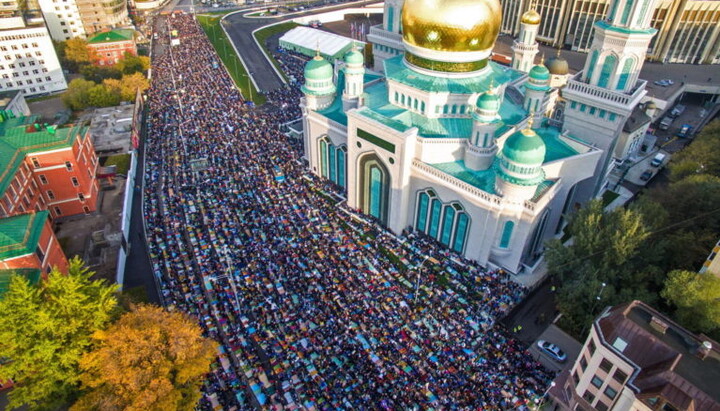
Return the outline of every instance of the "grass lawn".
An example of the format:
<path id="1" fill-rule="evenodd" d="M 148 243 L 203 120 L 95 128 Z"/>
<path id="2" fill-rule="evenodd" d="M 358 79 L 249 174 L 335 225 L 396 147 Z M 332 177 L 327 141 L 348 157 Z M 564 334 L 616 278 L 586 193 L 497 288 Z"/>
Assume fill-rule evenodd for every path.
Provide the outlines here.
<path id="1" fill-rule="evenodd" d="M 287 22 L 263 28 L 254 33 L 255 37 L 273 64 L 287 81 L 287 78 L 280 65 L 275 59 L 271 51 L 266 47 L 266 40 L 275 34 L 284 33 L 298 26 L 298 24 L 293 22 Z"/>
<path id="2" fill-rule="evenodd" d="M 197 15 L 197 19 L 200 24 L 213 45 L 236 85 L 241 91 L 243 95 L 247 100 L 252 93 L 252 101 L 257 105 L 265 104 L 265 97 L 259 94 L 257 90 L 249 79 L 248 75 L 242 63 L 236 54 L 231 43 L 220 26 L 221 15 Z"/>
<path id="3" fill-rule="evenodd" d="M 131 160 L 131 154 L 117 154 L 107 158 L 105 162 L 104 166 L 108 166 L 115 165 L 117 166 L 116 172 L 119 174 L 127 175 L 129 168 Z"/>
<path id="4" fill-rule="evenodd" d="M 58 93 L 41 96 L 38 97 L 26 98 L 26 102 L 29 103 L 38 102 L 60 97 L 65 93 L 63 91 L 62 93 Z"/>
<path id="5" fill-rule="evenodd" d="M 612 191 L 606 190 L 603 194 L 602 198 L 602 202 L 603 208 L 608 206 L 611 203 L 618 197 L 619 197 L 619 194 Z"/>

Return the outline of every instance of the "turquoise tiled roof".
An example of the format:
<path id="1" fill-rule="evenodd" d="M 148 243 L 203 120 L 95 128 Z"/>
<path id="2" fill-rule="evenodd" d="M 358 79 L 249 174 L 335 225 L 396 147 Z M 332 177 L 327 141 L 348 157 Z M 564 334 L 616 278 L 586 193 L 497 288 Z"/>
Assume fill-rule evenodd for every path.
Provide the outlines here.
<path id="1" fill-rule="evenodd" d="M 475 171 L 470 169 L 465 166 L 464 161 L 459 161 L 443 163 L 427 164 L 441 171 L 490 194 L 496 194 L 495 189 L 495 176 L 494 167 L 490 167 L 488 170 L 480 171 Z"/>
<path id="2" fill-rule="evenodd" d="M 489 64 L 490 70 L 485 74 L 468 78 L 447 78 L 431 76 L 416 72 L 404 65 L 402 61 L 404 57 L 400 55 L 384 61 L 385 72 L 388 78 L 413 87 L 427 91 L 434 92 L 445 92 L 463 94 L 483 93 L 489 90 L 492 85 L 503 84 L 520 77 L 522 73 L 507 67 L 491 62 Z"/>
<path id="3" fill-rule="evenodd" d="M 6 218 L 0 219 L 0 260 L 16 257 L 32 253 L 36 249 L 46 220 L 49 212 L 45 210 L 35 213 L 22 214 Z"/>
<path id="4" fill-rule="evenodd" d="M 535 131 L 542 139 L 546 146 L 545 163 L 554 161 L 569 157 L 578 154 L 578 152 L 559 138 L 560 134 L 560 130 L 553 127 L 542 127 L 535 130 Z"/>

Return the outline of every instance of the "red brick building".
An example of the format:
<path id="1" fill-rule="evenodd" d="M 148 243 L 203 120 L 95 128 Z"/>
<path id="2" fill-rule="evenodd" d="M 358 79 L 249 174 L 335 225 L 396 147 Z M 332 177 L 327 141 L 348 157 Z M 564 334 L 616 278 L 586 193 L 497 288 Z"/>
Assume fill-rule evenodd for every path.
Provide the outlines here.
<path id="1" fill-rule="evenodd" d="M 134 31 L 129 29 L 116 29 L 110 31 L 99 33 L 88 39 L 88 45 L 97 55 L 96 65 L 111 65 L 116 64 L 127 52 L 137 56 L 137 50 L 134 38 Z"/>
<path id="2" fill-rule="evenodd" d="M 84 213 L 95 212 L 99 187 L 95 175 L 98 162 L 87 127 L 78 126 L 63 128 L 47 127 L 36 123 L 37 116 L 7 119 L 0 124 L 0 171 L 0 217 L 10 216 L 30 211 L 49 210 L 52 218 Z"/>
<path id="3" fill-rule="evenodd" d="M 0 220 L 0 277 L 12 270 L 18 269 L 32 281 L 37 281 L 40 275 L 44 277 L 54 266 L 64 272 L 68 267 L 68 263 L 50 224 L 48 217 L 48 210 L 17 215 Z"/>

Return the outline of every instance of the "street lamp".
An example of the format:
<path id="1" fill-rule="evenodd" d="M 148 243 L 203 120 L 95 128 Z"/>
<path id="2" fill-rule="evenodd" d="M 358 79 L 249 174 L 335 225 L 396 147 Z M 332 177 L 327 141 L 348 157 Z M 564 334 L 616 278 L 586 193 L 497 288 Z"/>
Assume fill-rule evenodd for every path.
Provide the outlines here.
<path id="1" fill-rule="evenodd" d="M 415 291 L 414 304 L 416 307 L 419 292 L 420 276 L 420 270 L 422 267 L 431 257 L 426 255 L 423 261 L 417 266 L 415 268 L 417 275 Z"/>
<path id="2" fill-rule="evenodd" d="M 535 410 L 540 410 L 549 392 L 556 384 L 554 381 L 552 381 L 541 397 L 535 399 L 536 407 L 535 405 Z"/>

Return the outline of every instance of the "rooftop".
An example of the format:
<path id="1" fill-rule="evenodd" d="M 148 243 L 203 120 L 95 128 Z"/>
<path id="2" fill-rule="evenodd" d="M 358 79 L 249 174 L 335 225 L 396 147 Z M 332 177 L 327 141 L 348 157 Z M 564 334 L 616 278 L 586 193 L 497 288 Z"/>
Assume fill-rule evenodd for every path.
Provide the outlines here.
<path id="1" fill-rule="evenodd" d="M 6 108 L 18 94 L 22 93 L 22 90 L 13 90 L 15 91 L 10 91 L 0 92 L 0 110 L 5 110 Z"/>
<path id="2" fill-rule="evenodd" d="M 131 134 L 134 106 L 132 103 L 126 105 L 103 108 L 99 108 L 94 111 L 90 127 L 90 133 L 96 151 L 102 153 L 118 152 L 123 153 L 129 152 L 132 148 Z"/>
<path id="3" fill-rule="evenodd" d="M 360 47 L 364 47 L 365 43 L 346 37 L 309 27 L 300 26 L 292 29 L 285 33 L 279 40 L 280 44 L 284 42 L 290 43 L 310 51 L 319 49 L 321 55 L 329 59 L 338 58 L 343 57 L 338 53 L 344 53 L 355 44 Z"/>
<path id="4" fill-rule="evenodd" d="M 0 198 L 14 178 L 18 168 L 27 154 L 39 151 L 44 151 L 72 146 L 77 136 L 84 137 L 86 128 L 78 125 L 64 128 L 57 128 L 37 123 L 39 117 L 35 115 L 26 117 L 10 118 L 0 123 Z"/>
<path id="5" fill-rule="evenodd" d="M 134 30 L 130 29 L 116 29 L 96 34 L 88 39 L 88 44 L 94 44 L 115 42 L 126 41 L 130 41 L 134 39 Z"/>
<path id="6" fill-rule="evenodd" d="M 0 219 L 0 260 L 22 256 L 35 252 L 44 224 L 48 217 L 48 211 L 41 211 L 36 213 L 28 213 Z"/>
<path id="7" fill-rule="evenodd" d="M 619 352 L 639 367 L 628 383 L 634 385 L 639 393 L 661 395 L 679 407 L 689 407 L 692 403 L 695 410 L 714 409 L 720 408 L 720 390 L 717 385 L 720 380 L 720 351 L 717 343 L 708 338 L 695 335 L 640 301 L 633 301 L 631 303 L 607 309 L 595 322 L 596 329 L 609 347 Z M 705 340 L 712 344 L 712 349 L 704 359 L 698 355 L 698 349 Z"/>

